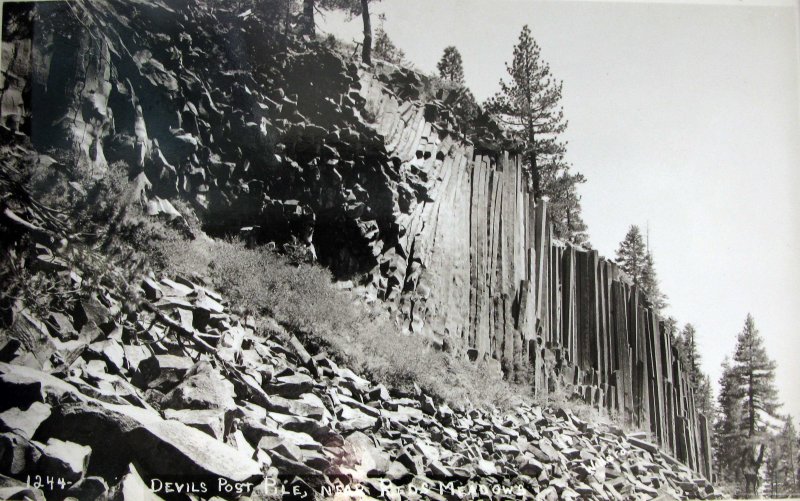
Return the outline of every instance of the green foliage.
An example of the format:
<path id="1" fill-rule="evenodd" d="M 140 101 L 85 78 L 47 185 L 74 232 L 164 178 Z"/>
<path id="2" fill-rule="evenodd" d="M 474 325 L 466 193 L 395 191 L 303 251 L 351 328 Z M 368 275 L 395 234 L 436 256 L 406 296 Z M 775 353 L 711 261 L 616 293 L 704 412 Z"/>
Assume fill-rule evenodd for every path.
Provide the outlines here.
<path id="1" fill-rule="evenodd" d="M 464 85 L 464 73 L 462 57 L 456 46 L 449 46 L 444 49 L 443 55 L 437 64 L 437 68 L 439 72 L 440 77 L 453 83 L 459 85 Z"/>

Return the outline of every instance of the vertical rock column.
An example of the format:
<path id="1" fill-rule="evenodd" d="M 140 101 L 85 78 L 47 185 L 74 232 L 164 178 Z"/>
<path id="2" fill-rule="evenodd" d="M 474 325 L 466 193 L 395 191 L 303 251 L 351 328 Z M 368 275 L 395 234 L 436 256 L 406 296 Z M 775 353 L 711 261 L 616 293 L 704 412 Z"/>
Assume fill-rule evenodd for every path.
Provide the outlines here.
<path id="1" fill-rule="evenodd" d="M 112 65 L 108 41 L 85 26 L 91 25 L 90 19 L 78 19 L 86 14 L 83 9 L 71 8 L 65 3 L 55 2 L 37 5 L 41 15 L 51 22 L 63 24 L 64 28 L 58 30 L 53 40 L 37 40 L 33 45 L 39 50 L 52 50 L 52 53 L 38 53 L 35 59 L 41 63 L 34 66 L 33 111 L 36 127 L 32 130 L 33 141 L 39 146 L 47 146 L 53 138 L 67 138 L 69 149 L 73 152 L 76 163 L 84 172 L 93 177 L 101 177 L 108 170 L 103 148 L 103 140 L 113 128 L 113 116 L 108 101 L 112 89 L 111 78 Z M 34 35 L 39 37 L 47 35 L 40 30 Z M 51 126 L 61 130 L 52 131 Z"/>

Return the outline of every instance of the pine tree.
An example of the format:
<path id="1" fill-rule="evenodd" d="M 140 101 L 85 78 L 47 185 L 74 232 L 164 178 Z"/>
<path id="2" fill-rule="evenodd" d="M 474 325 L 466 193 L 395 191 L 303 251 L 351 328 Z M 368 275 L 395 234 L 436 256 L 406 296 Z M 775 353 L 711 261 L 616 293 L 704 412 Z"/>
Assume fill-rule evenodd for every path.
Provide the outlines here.
<path id="1" fill-rule="evenodd" d="M 681 353 L 682 348 L 679 345 L 681 340 L 678 331 L 678 320 L 671 316 L 667 316 L 663 321 L 661 329 L 667 333 L 669 337 L 670 344 L 678 349 L 678 353 Z"/>
<path id="2" fill-rule="evenodd" d="M 376 31 L 373 53 L 377 58 L 396 64 L 402 64 L 405 57 L 404 52 L 395 45 L 383 28 L 384 15 L 382 13 L 380 17 L 382 22 Z"/>
<path id="3" fill-rule="evenodd" d="M 719 434 L 717 451 L 720 468 L 726 479 L 734 481 L 741 486 L 741 481 L 745 479 L 744 492 L 748 495 L 757 493 L 765 449 L 768 445 L 770 433 L 768 417 L 777 418 L 778 401 L 774 381 L 775 362 L 768 358 L 761 336 L 755 326 L 752 316 L 748 314 L 743 330 L 739 333 L 732 365 L 723 364 L 723 374 L 720 381 L 719 414 L 714 430 Z"/>
<path id="4" fill-rule="evenodd" d="M 691 323 L 687 323 L 684 327 L 680 335 L 682 339 L 683 353 L 682 361 L 684 365 L 684 370 L 687 375 L 692 386 L 697 387 L 699 380 L 702 376 L 700 365 L 700 355 L 697 348 L 696 337 L 696 330 Z"/>
<path id="5" fill-rule="evenodd" d="M 782 448 L 780 442 L 781 437 L 778 433 L 771 436 L 768 442 L 768 450 L 765 461 L 766 493 L 769 497 L 776 498 L 781 489 L 781 480 L 780 467 L 782 452 Z"/>
<path id="6" fill-rule="evenodd" d="M 362 62 L 368 65 L 372 64 L 373 37 L 371 19 L 369 8 L 369 4 L 381 0 L 319 0 L 320 7 L 328 9 L 344 10 L 351 18 L 359 16 L 362 18 L 363 30 L 362 55 Z"/>
<path id="7" fill-rule="evenodd" d="M 730 359 L 726 356 L 722 364 L 722 374 L 719 381 L 720 391 L 718 398 L 718 413 L 714 425 L 715 456 L 714 461 L 718 476 L 724 481 L 738 483 L 741 475 L 739 454 L 747 436 L 740 427 L 742 410 L 741 401 L 743 395 L 739 387 L 735 371 L 730 364 Z"/>
<path id="8" fill-rule="evenodd" d="M 584 176 L 580 173 L 572 174 L 568 166 L 563 168 L 550 168 L 544 169 L 545 177 L 542 181 L 544 194 L 550 198 L 550 204 L 548 209 L 554 232 L 560 239 L 580 245 L 588 245 L 587 226 L 583 220 L 581 214 L 580 196 L 577 190 L 577 186 L 585 182 Z M 557 162 L 563 161 L 563 157 L 549 160 Z"/>
<path id="9" fill-rule="evenodd" d="M 657 312 L 661 312 L 667 305 L 666 301 L 667 297 L 660 289 L 652 253 L 648 250 L 645 255 L 644 262 L 641 273 L 642 281 L 642 288 L 654 308 Z"/>
<path id="10" fill-rule="evenodd" d="M 475 130 L 476 120 L 482 112 L 480 107 L 471 91 L 466 86 L 461 86 L 453 91 L 457 93 L 456 98 L 452 100 L 451 109 L 457 120 L 457 125 L 460 130 L 466 134 L 472 134 Z"/>
<path id="11" fill-rule="evenodd" d="M 743 394 L 745 413 L 744 423 L 748 436 L 752 437 L 765 430 L 766 424 L 763 419 L 765 414 L 777 418 L 777 409 L 780 405 L 777 399 L 777 392 L 774 386 L 774 380 L 776 364 L 767 356 L 760 333 L 756 328 L 752 316 L 748 313 L 743 330 L 738 336 L 736 350 L 734 356 L 734 368 L 740 390 Z"/>
<path id="12" fill-rule="evenodd" d="M 662 293 L 659 286 L 652 254 L 647 249 L 639 227 L 633 224 L 629 229 L 617 252 L 616 261 L 629 276 L 635 285 L 639 287 L 656 312 L 661 312 L 666 306 L 666 295 Z"/>
<path id="13" fill-rule="evenodd" d="M 456 46 L 449 46 L 444 49 L 443 55 L 437 64 L 437 68 L 441 77 L 442 78 L 458 85 L 464 85 L 464 74 L 462 57 Z"/>
<path id="14" fill-rule="evenodd" d="M 783 427 L 778 432 L 773 434 L 768 441 L 768 451 L 765 463 L 766 468 L 767 494 L 771 497 L 791 497 L 797 493 L 796 475 L 797 467 L 796 458 L 798 437 L 791 416 L 786 416 Z"/>
<path id="15" fill-rule="evenodd" d="M 560 103 L 562 92 L 562 82 L 556 80 L 551 76 L 549 64 L 541 59 L 540 48 L 531 35 L 529 27 L 525 25 L 515 46 L 512 62 L 506 66 L 510 81 L 500 81 L 501 90 L 487 102 L 485 108 L 509 128 L 512 135 L 524 145 L 525 163 L 531 179 L 533 195 L 538 198 L 543 195 L 543 168 L 548 167 L 563 168 L 564 164 L 556 162 L 547 164 L 544 159 L 564 154 L 565 144 L 558 141 L 558 137 L 566 128 L 567 124 Z"/>
<path id="16" fill-rule="evenodd" d="M 314 37 L 316 27 L 314 14 L 315 10 L 315 0 L 303 0 L 303 9 L 301 18 L 302 22 L 302 33 Z"/>
<path id="17" fill-rule="evenodd" d="M 780 434 L 782 451 L 780 468 L 782 489 L 782 494 L 788 496 L 795 496 L 797 492 L 796 480 L 795 473 L 797 469 L 797 465 L 796 461 L 798 436 L 794 424 L 792 416 L 788 415 L 784 427 Z"/>
<path id="18" fill-rule="evenodd" d="M 679 353 L 684 370 L 689 380 L 690 385 L 694 392 L 696 409 L 709 418 L 713 416 L 713 399 L 710 379 L 702 370 L 700 365 L 701 361 L 701 356 L 697 347 L 696 338 L 696 331 L 694 327 L 691 323 L 687 323 L 678 337 L 680 346 Z"/>
<path id="19" fill-rule="evenodd" d="M 586 180 L 581 174 L 573 174 L 569 163 L 565 161 L 566 144 L 559 139 L 567 126 L 561 105 L 562 83 L 551 75 L 549 64 L 541 59 L 541 51 L 526 24 L 519 37 L 511 63 L 505 64 L 510 80 L 500 82 L 500 91 L 485 103 L 485 110 L 506 127 L 507 133 L 521 145 L 524 157 L 524 165 L 534 198 L 549 197 L 556 235 L 563 240 L 588 246 L 588 237 L 585 224 L 581 216 L 580 197 L 577 192 L 577 186 Z"/>
<path id="20" fill-rule="evenodd" d="M 645 244 L 638 226 L 631 225 L 626 235 L 617 251 L 616 260 L 620 267 L 631 279 L 634 285 L 641 287 L 643 286 L 643 271 L 645 264 L 646 253 Z"/>

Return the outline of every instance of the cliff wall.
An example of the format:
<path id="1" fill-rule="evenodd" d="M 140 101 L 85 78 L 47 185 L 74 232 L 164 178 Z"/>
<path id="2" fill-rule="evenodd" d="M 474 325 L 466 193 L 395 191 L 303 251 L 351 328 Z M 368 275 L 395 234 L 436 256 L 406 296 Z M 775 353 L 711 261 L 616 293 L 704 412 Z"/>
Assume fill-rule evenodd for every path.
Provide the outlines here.
<path id="1" fill-rule="evenodd" d="M 535 392 L 551 392 L 562 386 L 595 406 L 618 412 L 628 423 L 650 431 L 659 445 L 705 476 L 711 477 L 711 453 L 707 418 L 696 411 L 693 393 L 661 319 L 616 264 L 591 251 L 556 240 L 547 218 L 547 200 L 535 201 L 528 192 L 519 158 L 504 152 L 477 151 L 426 120 L 424 105 L 402 104 L 376 79 L 366 72 L 361 79 L 367 109 L 377 116 L 378 130 L 386 139 L 387 151 L 424 182 L 425 198 L 397 217 L 401 238 L 397 246 L 383 253 L 374 284 L 383 298 L 397 303 L 400 317 L 408 330 L 438 339 L 446 350 L 465 351 L 469 357 L 497 360 L 505 376 L 522 382 L 532 377 Z"/>
<path id="2" fill-rule="evenodd" d="M 366 284 L 368 294 L 385 301 L 407 332 L 426 336 L 457 355 L 492 361 L 511 380 L 532 381 L 536 392 L 568 391 L 596 406 L 618 412 L 629 423 L 651 431 L 658 444 L 692 468 L 710 478 L 710 452 L 706 418 L 695 411 L 692 392 L 658 316 L 614 264 L 590 251 L 556 241 L 547 218 L 547 202 L 531 199 L 517 156 L 494 148 L 473 145 L 450 130 L 444 105 L 410 100 L 422 83 L 413 72 L 385 65 L 369 70 L 348 63 L 325 47 L 288 42 L 270 33 L 254 15 L 200 2 L 53 2 L 35 7 L 41 28 L 33 30 L 32 39 L 4 40 L 4 73 L 28 71 L 9 86 L 30 101 L 4 109 L 3 117 L 25 117 L 34 144 L 41 150 L 68 152 L 62 161 L 75 164 L 88 176 L 103 176 L 110 163 L 124 162 L 147 189 L 142 194 L 152 213 L 177 214 L 170 201 L 180 199 L 192 205 L 208 232 L 217 235 L 242 234 L 256 243 L 296 241 L 340 278 Z"/>

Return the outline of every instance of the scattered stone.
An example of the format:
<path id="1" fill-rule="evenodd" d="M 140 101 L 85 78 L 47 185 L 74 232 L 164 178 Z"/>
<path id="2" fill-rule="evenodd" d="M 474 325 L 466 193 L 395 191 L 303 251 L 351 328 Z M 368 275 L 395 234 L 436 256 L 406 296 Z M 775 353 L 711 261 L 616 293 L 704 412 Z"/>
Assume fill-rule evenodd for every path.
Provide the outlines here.
<path id="1" fill-rule="evenodd" d="M 42 456 L 39 461 L 38 465 L 43 474 L 57 478 L 62 478 L 71 483 L 79 480 L 85 473 L 88 467 L 92 448 L 71 442 L 62 441 L 54 438 L 50 438 L 42 449 Z"/>
<path id="2" fill-rule="evenodd" d="M 66 495 L 74 497 L 81 501 L 98 501 L 107 499 L 109 488 L 107 483 L 102 477 L 90 476 L 82 479 L 71 486 L 66 490 Z"/>
<path id="3" fill-rule="evenodd" d="M 13 476 L 18 476 L 35 472 L 39 461 L 41 457 L 41 449 L 24 436 L 13 432 L 0 433 L 0 471 Z"/>
<path id="4" fill-rule="evenodd" d="M 164 409 L 164 417 L 167 419 L 174 419 L 186 425 L 199 430 L 221 441 L 224 437 L 225 415 L 224 410 L 216 409 Z"/>
<path id="5" fill-rule="evenodd" d="M 112 495 L 109 497 L 111 501 L 130 501 L 134 500 L 149 501 L 163 501 L 163 499 L 154 493 L 154 490 L 149 487 L 144 481 L 133 464 L 130 464 L 128 473 L 122 479 L 118 486 L 112 491 Z M 157 485 L 155 487 L 162 487 Z"/>
<path id="6" fill-rule="evenodd" d="M 0 499 L 7 500 L 15 500 L 26 501 L 30 500 L 37 501 L 46 501 L 45 495 L 40 489 L 29 486 L 26 482 L 22 482 L 13 478 L 0 474 Z"/>
<path id="7" fill-rule="evenodd" d="M 40 402 L 34 402 L 26 409 L 12 408 L 0 414 L 0 431 L 11 431 L 20 434 L 29 439 L 33 437 L 40 424 L 51 415 L 51 406 Z"/>
<path id="8" fill-rule="evenodd" d="M 136 407 L 93 402 L 80 402 L 72 404 L 63 404 L 41 427 L 39 432 L 47 436 L 88 445 L 93 450 L 89 470 L 107 478 L 123 472 L 129 461 L 135 461 L 146 473 L 155 474 L 169 472 L 176 476 L 206 476 L 219 477 L 232 482 L 260 481 L 263 476 L 257 463 L 242 455 L 236 450 L 216 440 L 207 434 L 174 420 L 164 420 L 155 412 Z M 152 454 L 155 449 L 160 454 Z"/>
<path id="9" fill-rule="evenodd" d="M 201 361 L 196 364 L 187 372 L 184 380 L 164 397 L 163 405 L 175 409 L 197 409 L 201 410 L 214 409 L 228 410 L 235 408 L 233 384 L 226 380 L 209 362 Z"/>

